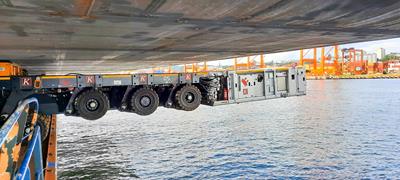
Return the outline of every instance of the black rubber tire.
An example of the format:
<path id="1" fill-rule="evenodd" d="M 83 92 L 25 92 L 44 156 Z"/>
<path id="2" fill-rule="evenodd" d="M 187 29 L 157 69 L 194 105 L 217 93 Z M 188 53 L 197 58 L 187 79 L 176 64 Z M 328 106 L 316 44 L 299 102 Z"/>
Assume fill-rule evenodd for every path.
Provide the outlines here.
<path id="1" fill-rule="evenodd" d="M 188 111 L 192 111 L 199 107 L 202 98 L 200 90 L 195 86 L 193 85 L 187 85 L 183 86 L 176 92 L 175 96 L 175 100 L 177 107 L 177 109 Z"/>
<path id="2" fill-rule="evenodd" d="M 93 89 L 82 92 L 75 100 L 75 108 L 77 111 L 79 116 L 80 116 L 85 119 L 90 120 L 96 120 L 104 116 L 110 107 L 109 101 L 107 95 L 106 96 L 103 92 L 96 90 Z M 92 102 L 96 103 L 96 107 L 90 107 L 88 106 L 90 102 Z"/>
<path id="3" fill-rule="evenodd" d="M 145 87 L 138 89 L 132 94 L 131 98 L 131 102 L 130 106 L 133 112 L 137 113 L 136 114 L 144 116 L 149 115 L 156 111 L 156 110 L 159 105 L 159 99 L 158 95 L 155 91 L 148 87 Z M 147 98 L 145 100 L 145 102 L 143 98 Z"/>
<path id="4" fill-rule="evenodd" d="M 41 131 L 41 140 L 44 141 L 46 140 L 50 131 L 51 115 L 39 114 L 38 113 L 37 125 L 40 127 Z"/>

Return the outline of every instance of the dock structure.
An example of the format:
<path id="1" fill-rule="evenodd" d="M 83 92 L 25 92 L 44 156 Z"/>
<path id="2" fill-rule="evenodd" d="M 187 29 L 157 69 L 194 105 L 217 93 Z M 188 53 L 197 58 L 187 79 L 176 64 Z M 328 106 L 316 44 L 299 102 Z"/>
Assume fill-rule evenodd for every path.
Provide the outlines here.
<path id="1" fill-rule="evenodd" d="M 1 149 L 0 154 L 0 160 L 1 164 L 0 169 L 0 179 L 15 179 L 19 180 L 32 179 L 38 179 L 55 180 L 57 176 L 56 171 L 56 165 L 57 157 L 56 146 L 57 142 L 56 135 L 56 114 L 49 115 L 39 114 L 39 102 L 37 98 L 29 98 L 20 102 L 15 111 L 6 119 L 2 119 L 3 123 L 0 130 L 0 145 Z"/>
<path id="2" fill-rule="evenodd" d="M 262 53 L 273 53 L 332 45 L 395 38 L 400 37 L 399 32 L 400 26 L 398 22 L 400 2 L 395 0 L 373 0 L 366 3 L 361 0 L 319 1 L 299 0 L 284 0 L 266 1 L 244 0 L 232 2 L 232 0 L 187 0 L 149 0 L 123 1 L 77 0 L 72 1 L 56 0 L 40 2 L 8 0 L 0 4 L 0 22 L 1 26 L 0 59 L 10 59 L 21 65 L 33 74 L 105 73 L 135 70 L 172 65 L 200 63 L 206 61 L 255 55 Z"/>
<path id="3" fill-rule="evenodd" d="M 368 55 L 363 49 L 345 48 L 340 49 L 338 45 L 334 46 L 314 48 L 305 50 L 301 49 L 299 53 L 300 55 L 298 64 L 306 69 L 307 79 L 380 79 L 399 78 L 400 66 L 400 60 L 384 61 L 380 61 L 376 58 L 370 62 L 368 59 Z"/>

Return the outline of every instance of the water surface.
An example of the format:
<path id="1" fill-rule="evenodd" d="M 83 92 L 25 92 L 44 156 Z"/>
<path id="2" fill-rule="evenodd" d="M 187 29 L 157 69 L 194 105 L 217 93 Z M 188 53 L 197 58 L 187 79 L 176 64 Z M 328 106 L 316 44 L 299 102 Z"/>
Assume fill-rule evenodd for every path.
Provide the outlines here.
<path id="1" fill-rule="evenodd" d="M 136 176 L 145 179 L 185 178 L 208 179 L 237 178 L 264 179 L 269 178 L 302 178 L 306 179 L 331 178 L 388 178 L 395 179 L 400 178 L 400 80 L 328 80 L 326 81 L 308 81 L 308 95 L 304 96 L 215 107 L 202 106 L 193 112 L 186 112 L 170 109 L 160 108 L 153 114 L 145 117 L 116 111 L 109 111 L 105 117 L 96 121 L 87 121 L 79 118 L 60 116 L 58 122 L 58 174 L 60 179 L 131 179 Z"/>

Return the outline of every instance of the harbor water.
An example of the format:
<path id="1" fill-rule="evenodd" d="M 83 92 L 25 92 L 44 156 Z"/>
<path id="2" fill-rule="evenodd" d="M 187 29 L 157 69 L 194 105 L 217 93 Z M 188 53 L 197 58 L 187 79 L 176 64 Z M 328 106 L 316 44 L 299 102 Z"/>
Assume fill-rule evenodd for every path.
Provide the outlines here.
<path id="1" fill-rule="evenodd" d="M 400 179 L 400 80 L 386 79 L 384 80 L 340 80 L 308 81 L 307 96 L 294 97 L 214 107 L 203 106 L 192 112 L 179 111 L 160 107 L 154 114 L 147 116 L 110 111 L 102 119 L 95 121 L 88 121 L 75 117 L 58 116 L 58 175 L 60 179 L 132 179 L 136 177 L 143 179 L 226 179 L 230 178 L 267 179 L 285 178 L 304 179 L 348 179 L 352 178 L 393 179 Z"/>

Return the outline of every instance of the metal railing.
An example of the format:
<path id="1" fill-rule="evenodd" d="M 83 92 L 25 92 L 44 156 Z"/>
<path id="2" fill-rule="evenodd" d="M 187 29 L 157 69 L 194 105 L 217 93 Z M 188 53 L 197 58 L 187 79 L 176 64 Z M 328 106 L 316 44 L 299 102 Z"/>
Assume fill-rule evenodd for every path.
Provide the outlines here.
<path id="1" fill-rule="evenodd" d="M 18 121 L 20 119 L 21 115 L 25 109 L 29 104 L 35 104 L 35 112 L 38 112 L 39 104 L 37 99 L 35 98 L 30 98 L 25 100 L 20 103 L 19 104 L 17 108 L 6 121 L 0 130 L 0 146 L 2 146 L 6 140 L 10 133 L 12 129 Z"/>
<path id="2" fill-rule="evenodd" d="M 39 126 L 35 127 L 33 132 L 28 133 L 28 135 L 23 136 L 23 134 L 27 132 L 25 128 L 26 122 L 32 122 L 36 122 L 38 115 L 37 115 L 39 108 L 39 101 L 35 98 L 29 98 L 19 103 L 18 107 L 16 109 L 6 121 L 0 130 L 0 148 L 12 148 L 12 152 L 13 150 L 19 151 L 22 143 L 22 141 L 29 140 L 28 145 L 21 164 L 20 167 L 14 167 L 12 171 L 4 173 L 4 175 L 8 173 L 10 178 L 14 176 L 14 179 L 31 179 L 31 169 L 33 166 L 34 176 L 35 179 L 44 179 L 43 173 L 43 169 L 41 139 L 41 131 Z M 29 116 L 30 110 L 33 106 L 33 116 Z M 8 154 L 1 154 L 0 158 L 3 156 L 13 156 Z M 27 117 L 32 117 L 31 121 L 28 121 Z M 15 170 L 17 170 L 16 174 L 11 175 L 11 173 L 16 172 Z M 6 153 L 8 151 L 2 151 Z M 24 114 L 24 116 L 20 115 Z M 18 147 L 20 148 L 13 148 Z"/>
<path id="3" fill-rule="evenodd" d="M 16 176 L 16 180 L 21 180 L 30 179 L 31 173 L 31 171 L 29 165 L 33 157 L 35 179 L 38 180 L 44 179 L 43 172 L 42 152 L 41 141 L 41 136 L 40 127 L 36 126 L 31 140 L 29 143 L 25 156 L 20 167 Z"/>

